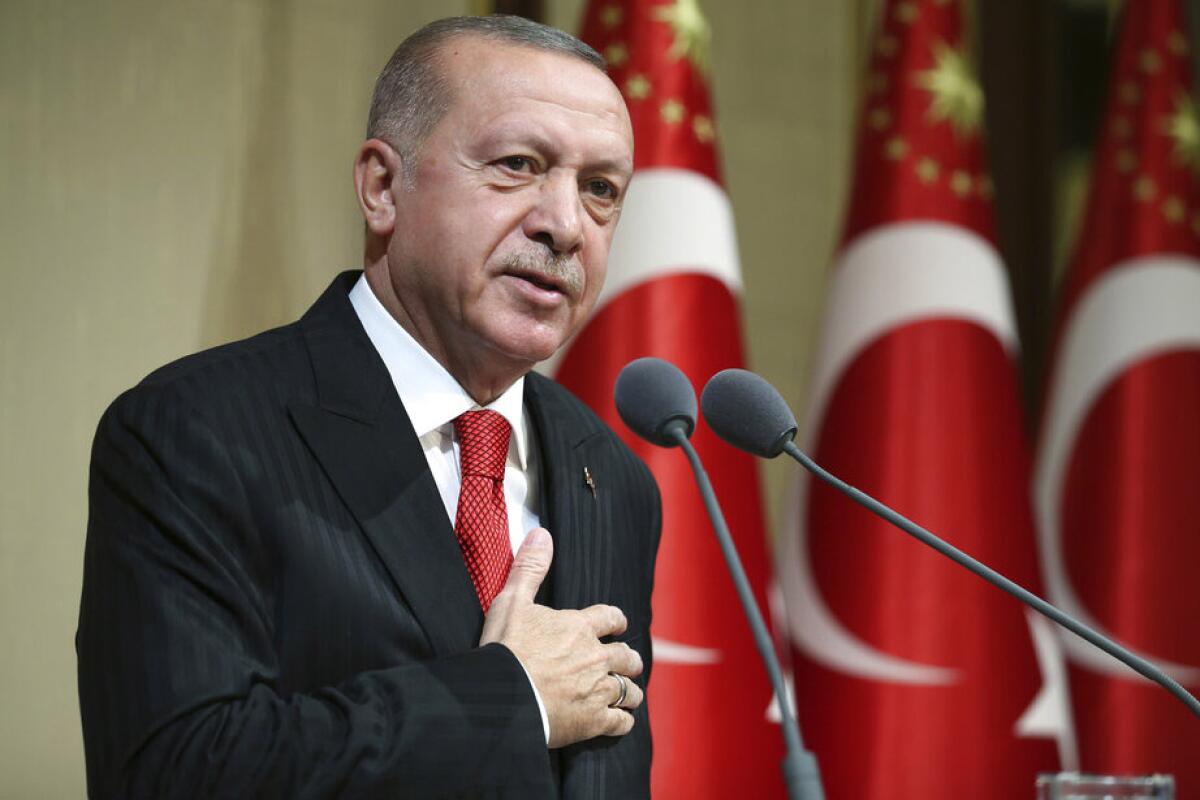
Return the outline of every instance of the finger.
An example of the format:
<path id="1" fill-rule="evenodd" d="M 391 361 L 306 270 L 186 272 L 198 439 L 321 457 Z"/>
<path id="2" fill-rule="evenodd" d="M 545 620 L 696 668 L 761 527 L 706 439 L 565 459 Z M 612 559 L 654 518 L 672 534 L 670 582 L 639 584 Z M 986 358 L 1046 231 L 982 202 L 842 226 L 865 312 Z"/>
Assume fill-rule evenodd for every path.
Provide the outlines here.
<path id="1" fill-rule="evenodd" d="M 622 642 L 615 642 L 604 645 L 606 666 L 607 671 L 618 673 L 628 676 L 635 676 L 641 674 L 643 666 L 640 654 Z"/>
<path id="2" fill-rule="evenodd" d="M 644 700 L 644 692 L 633 680 L 626 679 L 628 686 L 625 699 L 620 703 L 619 708 L 626 710 L 632 710 L 638 708 Z"/>
<path id="3" fill-rule="evenodd" d="M 584 609 L 581 612 L 592 628 L 594 634 L 598 637 L 621 634 L 626 630 L 627 621 L 623 613 L 618 607 L 601 604 L 597 604 Z"/>
<path id="4" fill-rule="evenodd" d="M 613 690 L 610 701 L 606 704 L 610 708 L 617 708 L 625 710 L 631 710 L 640 706 L 644 698 L 644 694 L 642 690 L 632 679 L 616 673 L 609 673 L 610 680 Z"/>
<path id="5" fill-rule="evenodd" d="M 545 528 L 538 527 L 530 530 L 516 553 L 505 585 L 501 593 L 507 595 L 510 599 L 519 603 L 532 603 L 550 567 L 553 556 L 553 548 L 552 537 Z"/>
<path id="6" fill-rule="evenodd" d="M 618 673 L 608 672 L 608 682 L 613 693 L 608 698 L 607 707 L 612 708 L 622 707 L 628 696 L 629 681 Z"/>
<path id="7" fill-rule="evenodd" d="M 608 736 L 622 736 L 626 734 L 633 728 L 634 718 L 632 714 L 625 710 L 613 708 L 606 708 L 603 713 L 601 734 Z"/>

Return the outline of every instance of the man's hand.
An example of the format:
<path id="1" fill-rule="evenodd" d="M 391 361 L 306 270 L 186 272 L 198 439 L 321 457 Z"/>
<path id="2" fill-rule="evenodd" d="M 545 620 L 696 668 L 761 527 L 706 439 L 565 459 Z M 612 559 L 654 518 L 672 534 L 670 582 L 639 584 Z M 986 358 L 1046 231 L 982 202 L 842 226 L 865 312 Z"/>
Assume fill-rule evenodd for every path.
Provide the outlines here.
<path id="1" fill-rule="evenodd" d="M 643 692 L 630 678 L 641 673 L 643 666 L 639 654 L 624 643 L 601 644 L 599 637 L 622 633 L 626 627 L 625 615 L 616 607 L 598 604 L 582 610 L 555 610 L 534 603 L 535 596 L 550 567 L 554 551 L 550 534 L 543 528 L 536 528 L 527 535 L 514 559 L 506 585 L 495 598 L 486 616 L 480 644 L 501 642 L 515 654 L 530 675 L 545 705 L 550 727 L 549 747 L 560 747 L 600 735 L 618 736 L 629 732 L 634 724 L 630 710 L 641 705 Z M 611 708 L 621 694 L 618 679 L 608 673 L 623 675 L 628 688 L 620 708 Z"/>

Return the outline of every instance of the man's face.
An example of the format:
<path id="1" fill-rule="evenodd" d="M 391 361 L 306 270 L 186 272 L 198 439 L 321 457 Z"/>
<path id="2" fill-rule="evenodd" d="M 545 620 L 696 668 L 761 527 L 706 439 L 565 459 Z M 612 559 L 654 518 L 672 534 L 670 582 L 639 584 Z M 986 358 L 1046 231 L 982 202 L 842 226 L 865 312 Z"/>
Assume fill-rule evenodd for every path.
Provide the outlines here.
<path id="1" fill-rule="evenodd" d="M 470 365 L 490 361 L 525 367 L 550 356 L 583 322 L 596 301 L 605 276 L 609 246 L 632 171 L 632 132 L 624 101 L 604 73 L 573 57 L 461 36 L 442 47 L 442 65 L 453 89 L 453 104 L 420 147 L 409 176 L 392 179 L 398 218 L 388 249 L 390 278 L 403 309 L 433 354 L 452 364 Z"/>

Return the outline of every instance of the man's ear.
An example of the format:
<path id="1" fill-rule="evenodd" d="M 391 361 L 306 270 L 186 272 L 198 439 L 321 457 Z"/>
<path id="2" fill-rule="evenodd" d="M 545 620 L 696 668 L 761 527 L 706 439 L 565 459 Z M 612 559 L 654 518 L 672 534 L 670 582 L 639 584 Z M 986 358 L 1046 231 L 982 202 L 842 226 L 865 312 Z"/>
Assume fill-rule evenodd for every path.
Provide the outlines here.
<path id="1" fill-rule="evenodd" d="M 373 138 L 364 142 L 360 148 L 354 164 L 354 176 L 357 199 L 368 230 L 375 235 L 386 237 L 391 235 L 396 225 L 396 208 L 394 192 L 399 183 L 402 167 L 401 155 L 389 144 L 379 139 Z"/>

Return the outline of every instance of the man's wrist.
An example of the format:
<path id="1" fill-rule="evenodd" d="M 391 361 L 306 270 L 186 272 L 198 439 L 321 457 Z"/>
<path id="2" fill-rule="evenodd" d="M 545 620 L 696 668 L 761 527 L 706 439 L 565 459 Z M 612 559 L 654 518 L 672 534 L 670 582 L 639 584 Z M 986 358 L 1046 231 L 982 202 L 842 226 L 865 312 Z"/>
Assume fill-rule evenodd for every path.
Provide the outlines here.
<path id="1" fill-rule="evenodd" d="M 548 746 L 550 739 L 550 730 L 548 716 L 544 703 L 536 686 L 528 670 L 515 653 L 513 655 L 524 672 L 529 682 L 537 704 L 542 723 L 545 740 Z"/>

